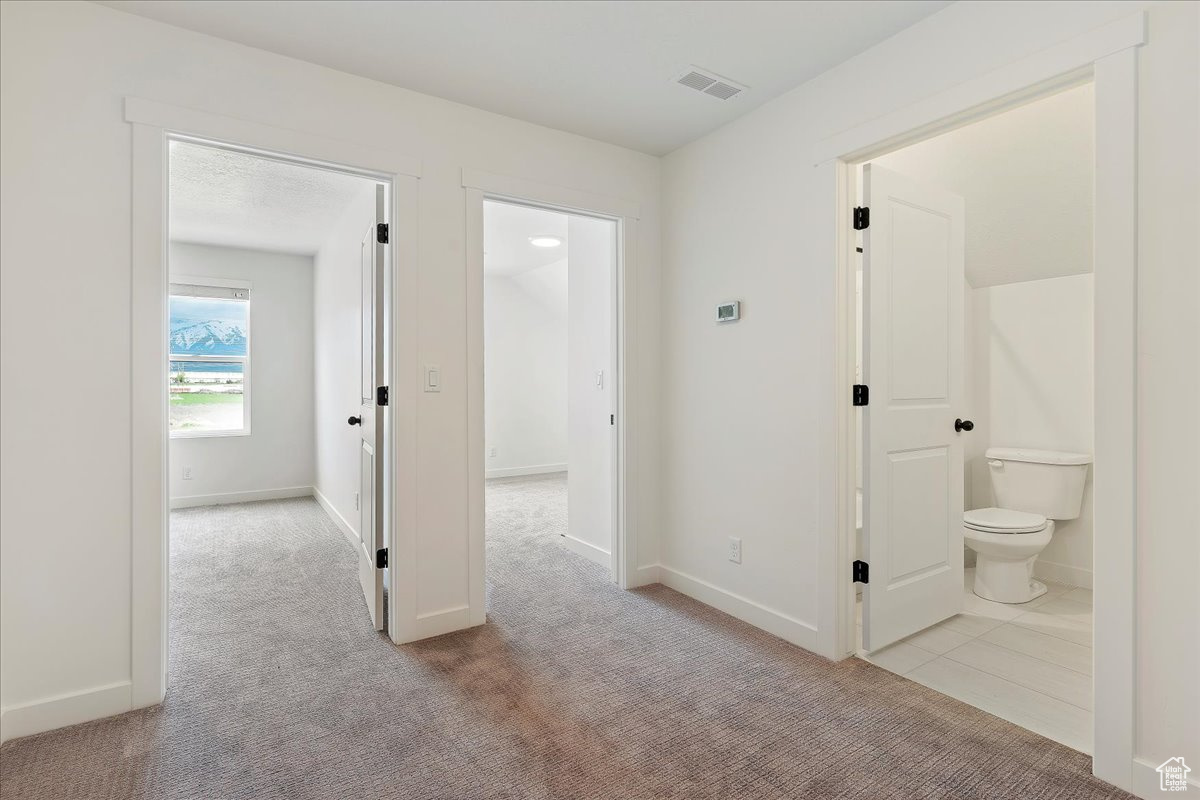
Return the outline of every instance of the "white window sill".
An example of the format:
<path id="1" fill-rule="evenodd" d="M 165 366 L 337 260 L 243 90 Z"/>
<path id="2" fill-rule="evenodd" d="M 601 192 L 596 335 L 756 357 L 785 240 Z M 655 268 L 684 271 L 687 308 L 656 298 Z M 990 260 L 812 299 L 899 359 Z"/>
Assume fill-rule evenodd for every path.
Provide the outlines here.
<path id="1" fill-rule="evenodd" d="M 170 439 L 212 438 L 225 437 L 242 437 L 251 435 L 251 431 L 247 429 L 246 430 L 226 431 L 174 431 L 170 432 Z"/>

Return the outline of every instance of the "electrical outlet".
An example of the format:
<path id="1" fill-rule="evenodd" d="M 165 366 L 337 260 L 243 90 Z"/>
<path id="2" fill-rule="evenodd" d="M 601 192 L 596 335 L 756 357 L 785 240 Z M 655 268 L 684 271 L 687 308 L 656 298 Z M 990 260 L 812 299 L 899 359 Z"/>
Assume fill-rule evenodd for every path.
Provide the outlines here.
<path id="1" fill-rule="evenodd" d="M 193 472 L 192 467 L 188 466 L 182 468 L 182 480 L 193 480 Z"/>
<path id="2" fill-rule="evenodd" d="M 360 492 L 354 492 L 354 506 L 355 510 L 360 510 Z"/>
<path id="3" fill-rule="evenodd" d="M 489 449 L 489 457 L 493 458 L 497 456 L 497 447 L 493 447 Z"/>
<path id="4" fill-rule="evenodd" d="M 742 563 L 742 540 L 737 537 L 729 537 L 728 544 L 729 556 L 728 554 L 729 561 L 738 564 Z"/>

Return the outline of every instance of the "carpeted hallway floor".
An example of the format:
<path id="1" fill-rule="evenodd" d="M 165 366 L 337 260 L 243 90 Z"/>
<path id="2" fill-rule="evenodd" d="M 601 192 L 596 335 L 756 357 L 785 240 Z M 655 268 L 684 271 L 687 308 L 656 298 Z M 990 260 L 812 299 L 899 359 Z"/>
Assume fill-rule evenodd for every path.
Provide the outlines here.
<path id="1" fill-rule="evenodd" d="M 352 549 L 311 498 L 173 512 L 171 689 L 164 706 L 7 743 L 0 750 L 0 793 L 4 800 L 94 798 L 622 798 L 1081 798 L 1128 797 L 1089 776 L 1090 758 L 857 659 L 831 664 L 661 586 L 625 593 L 610 585 L 602 568 L 567 551 L 555 535 L 565 523 L 565 481 L 557 476 L 489 483 L 489 624 L 480 628 L 400 648 L 369 629 Z"/>

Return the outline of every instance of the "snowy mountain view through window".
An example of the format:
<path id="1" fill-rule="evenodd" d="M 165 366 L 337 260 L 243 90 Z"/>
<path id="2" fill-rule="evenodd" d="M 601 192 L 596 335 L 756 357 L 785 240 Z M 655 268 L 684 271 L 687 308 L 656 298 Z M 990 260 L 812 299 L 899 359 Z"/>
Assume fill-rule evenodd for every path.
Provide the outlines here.
<path id="1" fill-rule="evenodd" d="M 174 434 L 238 433 L 246 429 L 245 380 L 248 364 L 248 300 L 171 295 L 169 302 L 169 428 Z"/>

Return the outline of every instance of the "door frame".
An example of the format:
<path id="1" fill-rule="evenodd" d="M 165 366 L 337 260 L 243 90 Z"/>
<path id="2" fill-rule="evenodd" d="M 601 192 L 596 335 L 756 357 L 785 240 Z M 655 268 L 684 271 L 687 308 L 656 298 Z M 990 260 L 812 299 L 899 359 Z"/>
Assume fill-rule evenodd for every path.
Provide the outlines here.
<path id="1" fill-rule="evenodd" d="M 613 428 L 611 573 L 613 582 L 624 590 L 640 584 L 636 560 L 637 551 L 632 510 L 630 473 L 633 424 L 629 417 L 629 376 L 635 355 L 634 338 L 626 327 L 634 308 L 633 280 L 640 209 L 636 204 L 563 187 L 464 168 L 462 175 L 466 204 L 467 316 L 467 389 L 468 469 L 469 615 L 472 626 L 486 622 L 484 363 L 483 301 L 483 201 L 495 200 L 570 214 L 606 219 L 616 223 L 617 246 L 613 283 L 614 342 L 616 419 Z"/>
<path id="2" fill-rule="evenodd" d="M 832 502 L 822 509 L 821 561 L 826 581 L 819 592 L 820 652 L 837 660 L 854 654 L 855 625 L 851 556 L 855 535 L 855 417 L 850 395 L 855 366 L 855 242 L 852 219 L 855 191 L 854 168 L 867 160 L 1090 81 L 1095 87 L 1094 334 L 1095 371 L 1094 584 L 1104 589 L 1094 597 L 1093 774 L 1131 792 L 1144 782 L 1148 765 L 1136 757 L 1135 738 L 1137 371 L 1137 130 L 1138 48 L 1146 42 L 1146 14 L 1139 12 L 900 110 L 884 114 L 822 142 L 814 154 L 815 171 L 835 202 L 826 211 L 835 266 L 835 345 L 830 415 L 837 421 L 824 445 L 835 468 L 821 489 Z"/>
<path id="3" fill-rule="evenodd" d="M 131 672 L 130 707 L 134 709 L 161 704 L 168 688 L 169 558 L 169 497 L 167 407 L 168 245 L 169 141 L 183 140 L 307 166 L 373 178 L 390 186 L 389 306 L 389 372 L 391 381 L 388 448 L 387 544 L 397 566 L 389 570 L 389 636 L 397 642 L 406 640 L 408 611 L 415 609 L 415 581 L 405 568 L 414 561 L 407 555 L 415 550 L 414 518 L 394 511 L 413 507 L 416 494 L 414 454 L 416 373 L 415 324 L 417 206 L 421 162 L 399 153 L 129 96 L 124 101 L 124 117 L 132 131 L 131 280 L 131 561 Z"/>

